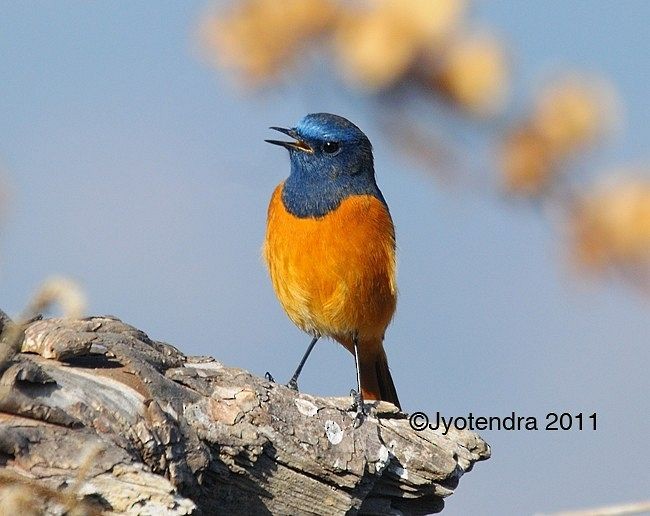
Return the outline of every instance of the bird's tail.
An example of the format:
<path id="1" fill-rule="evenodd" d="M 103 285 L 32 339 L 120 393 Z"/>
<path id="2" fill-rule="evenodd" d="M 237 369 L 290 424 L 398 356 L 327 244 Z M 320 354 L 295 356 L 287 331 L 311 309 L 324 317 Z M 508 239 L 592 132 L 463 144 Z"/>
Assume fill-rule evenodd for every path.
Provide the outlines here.
<path id="1" fill-rule="evenodd" d="M 360 361 L 360 372 L 362 393 L 365 400 L 384 400 L 392 403 L 401 409 L 397 393 L 389 368 L 386 355 L 381 343 L 378 348 L 378 352 L 370 356 L 363 357 Z"/>

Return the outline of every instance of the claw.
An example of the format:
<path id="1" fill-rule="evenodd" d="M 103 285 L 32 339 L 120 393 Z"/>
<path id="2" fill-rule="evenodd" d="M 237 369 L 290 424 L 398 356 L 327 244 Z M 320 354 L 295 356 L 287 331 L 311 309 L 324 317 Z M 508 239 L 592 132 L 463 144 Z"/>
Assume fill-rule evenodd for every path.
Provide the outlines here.
<path id="1" fill-rule="evenodd" d="M 296 380 L 292 378 L 287 384 L 287 387 L 297 392 L 299 392 L 299 390 L 298 385 Z"/>
<path id="2" fill-rule="evenodd" d="M 39 314 L 41 313 L 35 315 L 23 323 L 26 325 L 28 325 L 34 322 L 39 321 L 43 319 L 43 314 Z"/>
<path id="3" fill-rule="evenodd" d="M 274 378 L 271 374 L 271 373 L 267 371 L 264 376 L 267 381 L 271 382 L 276 383 Z"/>

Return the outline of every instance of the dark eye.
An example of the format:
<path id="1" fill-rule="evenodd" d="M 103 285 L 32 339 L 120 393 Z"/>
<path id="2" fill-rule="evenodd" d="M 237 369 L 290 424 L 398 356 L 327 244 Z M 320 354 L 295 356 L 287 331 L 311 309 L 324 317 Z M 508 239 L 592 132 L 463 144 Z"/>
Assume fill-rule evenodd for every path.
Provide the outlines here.
<path id="1" fill-rule="evenodd" d="M 340 144 L 337 142 L 325 142 L 323 146 L 323 150 L 325 153 L 332 154 L 336 153 L 340 148 Z"/>

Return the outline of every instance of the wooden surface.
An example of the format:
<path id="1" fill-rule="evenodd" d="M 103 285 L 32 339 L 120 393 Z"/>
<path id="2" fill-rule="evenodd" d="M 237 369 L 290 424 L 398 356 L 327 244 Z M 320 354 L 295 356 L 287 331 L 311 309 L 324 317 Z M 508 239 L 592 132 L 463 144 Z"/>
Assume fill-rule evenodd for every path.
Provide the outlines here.
<path id="1" fill-rule="evenodd" d="M 396 514 L 425 514 L 442 510 L 443 498 L 453 493 L 461 476 L 476 462 L 489 458 L 489 446 L 475 433 L 454 431 L 445 436 L 432 431 L 416 432 L 410 428 L 407 417 L 385 402 L 376 405 L 361 426 L 354 429 L 350 398 L 323 398 L 293 391 L 207 357 L 187 357 L 169 344 L 150 340 L 145 333 L 112 317 L 95 317 L 80 320 L 52 319 L 34 322 L 26 326 L 23 339 L 16 342 L 18 353 L 7 352 L 6 331 L 0 354 L 0 513 L 19 512 L 30 515 L 29 506 L 55 514 L 90 514 L 108 510 L 138 514 L 340 514 L 349 513 Z M 12 324 L 0 315 L 0 325 L 7 329 Z"/>

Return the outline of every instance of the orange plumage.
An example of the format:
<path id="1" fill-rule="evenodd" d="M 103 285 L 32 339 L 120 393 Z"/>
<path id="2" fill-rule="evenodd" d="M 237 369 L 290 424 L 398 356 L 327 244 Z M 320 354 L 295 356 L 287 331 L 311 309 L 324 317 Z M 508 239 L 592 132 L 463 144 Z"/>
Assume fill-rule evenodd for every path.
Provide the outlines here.
<path id="1" fill-rule="evenodd" d="M 353 335 L 357 335 L 362 393 L 365 399 L 382 399 L 400 405 L 388 368 L 383 345 L 384 333 L 396 308 L 395 249 L 394 227 L 386 206 L 377 197 L 370 195 L 352 195 L 344 199 L 336 209 L 321 217 L 298 217 L 288 212 L 282 200 L 283 182 L 275 190 L 270 201 L 264 255 L 276 294 L 291 320 L 303 330 L 314 335 L 331 336 L 354 354 Z"/>

